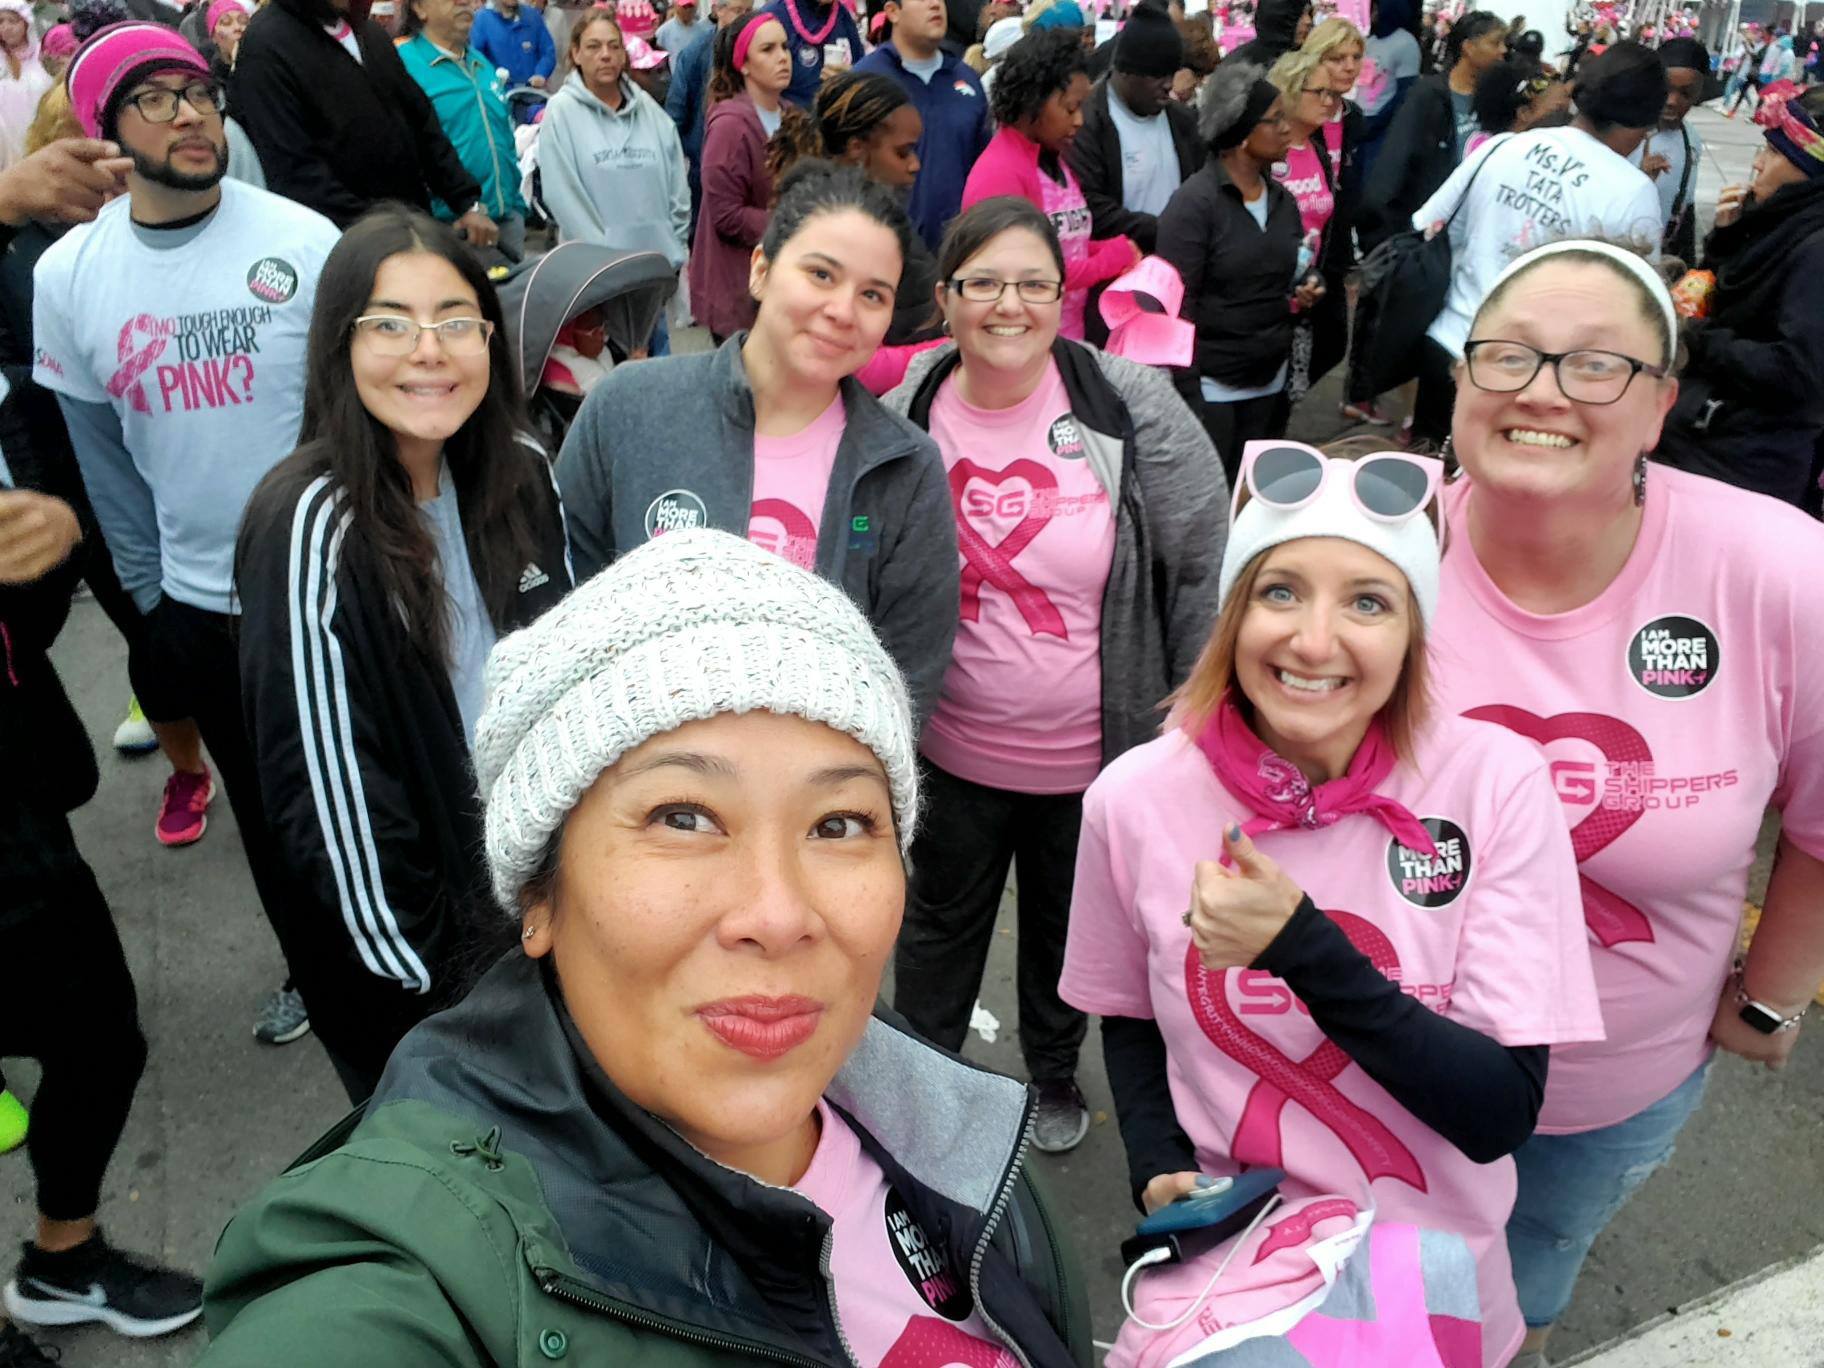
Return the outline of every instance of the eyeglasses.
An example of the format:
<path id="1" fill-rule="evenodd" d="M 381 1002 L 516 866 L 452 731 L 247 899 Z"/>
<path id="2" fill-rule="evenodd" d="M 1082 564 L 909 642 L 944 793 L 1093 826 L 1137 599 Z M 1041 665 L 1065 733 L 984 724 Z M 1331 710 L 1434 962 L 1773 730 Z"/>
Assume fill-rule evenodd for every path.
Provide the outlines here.
<path id="1" fill-rule="evenodd" d="M 355 331 L 378 355 L 403 356 L 416 352 L 422 334 L 427 331 L 435 333 L 443 352 L 452 356 L 480 354 L 486 350 L 494 329 L 492 322 L 476 318 L 452 318 L 432 324 L 420 324 L 414 320 L 396 315 L 368 315 L 355 319 Z"/>
<path id="2" fill-rule="evenodd" d="M 152 87 L 125 98 L 124 103 L 132 105 L 146 122 L 159 124 L 172 122 L 177 116 L 180 97 L 196 113 L 204 116 L 219 112 L 221 95 L 220 88 L 213 84 L 197 81 L 178 89 L 162 87 Z"/>
<path id="3" fill-rule="evenodd" d="M 1317 96 L 1326 103 L 1337 103 L 1341 101 L 1342 95 L 1334 89 L 1327 87 L 1302 87 L 1300 93 Z"/>
<path id="4" fill-rule="evenodd" d="M 1487 392 L 1508 393 L 1526 390 L 1546 363 L 1552 364 L 1557 384 L 1565 399 L 1592 406 L 1610 405 L 1622 398 L 1637 373 L 1644 372 L 1656 378 L 1665 378 L 1668 368 L 1649 364 L 1624 354 L 1603 350 L 1583 350 L 1561 353 L 1547 353 L 1520 342 L 1496 339 L 1477 339 L 1464 345 L 1470 383 Z"/>
<path id="5" fill-rule="evenodd" d="M 1253 441 L 1245 445 L 1230 519 L 1239 511 L 1241 489 L 1245 488 L 1257 499 L 1282 511 L 1293 511 L 1315 501 L 1332 477 L 1347 478 L 1353 500 L 1363 514 L 1378 522 L 1399 523 L 1424 509 L 1434 498 L 1442 481 L 1443 465 L 1438 459 L 1398 453 L 1376 453 L 1355 461 L 1327 458 L 1313 448 L 1284 442 Z"/>
<path id="6" fill-rule="evenodd" d="M 990 277 L 956 277 L 947 282 L 949 288 L 966 300 L 977 303 L 998 304 L 1009 287 L 1014 288 L 1020 301 L 1029 304 L 1045 304 L 1058 302 L 1064 290 L 1064 281 L 1049 279 L 1023 279 L 1016 281 L 1005 281 Z"/>

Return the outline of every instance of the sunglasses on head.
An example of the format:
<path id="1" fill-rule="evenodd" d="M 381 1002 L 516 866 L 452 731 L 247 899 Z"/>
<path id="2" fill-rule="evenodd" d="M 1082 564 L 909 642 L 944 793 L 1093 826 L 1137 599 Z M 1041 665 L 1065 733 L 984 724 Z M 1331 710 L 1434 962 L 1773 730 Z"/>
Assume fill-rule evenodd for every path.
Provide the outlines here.
<path id="1" fill-rule="evenodd" d="M 1433 501 L 1442 482 L 1443 462 L 1435 458 L 1392 452 L 1375 453 L 1353 461 L 1326 457 L 1312 447 L 1281 440 L 1246 443 L 1231 505 L 1231 523 L 1239 511 L 1241 490 L 1245 487 L 1255 499 L 1286 512 L 1312 503 L 1333 477 L 1347 480 L 1354 503 L 1367 518 L 1386 523 L 1399 523 L 1422 511 Z"/>

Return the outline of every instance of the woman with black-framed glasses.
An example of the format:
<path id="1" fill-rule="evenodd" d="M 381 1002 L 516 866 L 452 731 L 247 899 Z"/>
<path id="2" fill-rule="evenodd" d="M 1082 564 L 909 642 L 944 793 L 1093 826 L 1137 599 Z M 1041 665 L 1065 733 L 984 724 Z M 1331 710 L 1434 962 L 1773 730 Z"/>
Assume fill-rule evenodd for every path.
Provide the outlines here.
<path id="1" fill-rule="evenodd" d="M 370 1094 L 393 1047 L 409 1028 L 465 988 L 457 953 L 488 904 L 469 746 L 481 705 L 483 668 L 497 635 L 523 625 L 556 602 L 572 584 L 562 510 L 546 457 L 529 436 L 494 291 L 468 249 L 449 228 L 420 213 L 392 206 L 370 212 L 343 236 L 324 264 L 312 320 L 300 446 L 255 489 L 243 523 L 236 559 L 243 694 L 272 834 L 299 894 L 295 982 L 351 1102 Z"/>
<path id="2" fill-rule="evenodd" d="M 1641 257 L 1601 242 L 1570 240 L 1529 251 L 1499 276 L 1468 326 L 1455 400 L 1451 442 L 1464 474 L 1444 499 L 1454 547 L 1445 560 L 1434 652 L 1434 696 L 1450 712 L 1507 726 L 1543 750 L 1573 843 L 1607 1039 L 1553 1049 L 1537 1132 L 1517 1152 L 1518 1196 L 1506 1234 L 1531 1352 L 1542 1352 L 1593 1241 L 1640 1182 L 1668 1159 L 1679 1131 L 1699 1105 L 1715 1047 L 1777 1068 L 1790 1054 L 1804 1009 L 1824 974 L 1824 727 L 1824 603 L 1816 589 L 1824 529 L 1783 503 L 1646 460 L 1677 398 L 1678 319 L 1660 275 Z M 1758 835 L 1768 806 L 1782 810 L 1782 839 L 1747 962 L 1731 970 Z"/>
<path id="3" fill-rule="evenodd" d="M 1034 1143 L 1053 1153 L 1072 1148 L 1086 1132 L 1089 1117 L 1074 1077 L 1086 1019 L 1057 997 L 1083 790 L 1108 761 L 1154 733 L 1158 704 L 1184 677 L 1215 611 L 1213 574 L 1224 541 L 1226 484 L 1206 437 L 1163 373 L 1061 337 L 1066 261 L 1049 216 L 1024 198 L 990 197 L 954 220 L 939 250 L 937 299 L 955 343 L 920 354 L 886 404 L 930 432 L 943 456 L 960 550 L 961 609 L 950 666 L 920 746 L 932 801 L 912 852 L 913 875 L 896 964 L 896 1006 L 925 1036 L 954 1051 L 964 1045 L 1010 864 L 1017 862 L 1019 895 L 1019 1033 L 1027 1071 L 1040 1090 Z"/>

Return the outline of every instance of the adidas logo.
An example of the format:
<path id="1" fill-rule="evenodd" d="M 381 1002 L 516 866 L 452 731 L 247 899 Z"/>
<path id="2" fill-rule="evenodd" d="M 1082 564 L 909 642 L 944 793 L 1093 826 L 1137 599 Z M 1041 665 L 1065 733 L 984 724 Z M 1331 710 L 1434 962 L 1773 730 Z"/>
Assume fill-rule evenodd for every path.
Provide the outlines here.
<path id="1" fill-rule="evenodd" d="M 518 583 L 518 592 L 523 594 L 545 585 L 549 582 L 549 576 L 534 563 L 528 565 L 523 571 Z"/>

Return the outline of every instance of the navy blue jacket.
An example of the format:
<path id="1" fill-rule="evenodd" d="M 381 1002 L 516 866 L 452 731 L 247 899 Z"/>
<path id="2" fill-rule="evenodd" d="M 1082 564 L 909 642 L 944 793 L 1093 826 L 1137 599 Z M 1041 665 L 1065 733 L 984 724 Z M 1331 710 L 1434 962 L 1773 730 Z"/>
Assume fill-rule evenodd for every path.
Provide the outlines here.
<path id="1" fill-rule="evenodd" d="M 829 0 L 829 4 L 820 4 L 815 0 L 794 0 L 800 18 L 808 29 L 818 33 L 829 20 L 831 7 L 836 10 L 836 22 L 819 44 L 807 43 L 795 26 L 784 0 L 774 0 L 759 11 L 774 16 L 784 28 L 792 58 L 792 77 L 783 97 L 801 108 L 810 109 L 822 82 L 823 46 L 844 40 L 848 42 L 851 64 L 859 64 L 865 51 L 857 21 L 841 0 Z"/>
<path id="2" fill-rule="evenodd" d="M 928 83 L 905 68 L 896 47 L 888 41 L 857 63 L 857 71 L 889 75 L 902 85 L 924 123 L 918 150 L 920 169 L 908 203 L 908 214 L 928 245 L 936 249 L 950 220 L 960 211 L 964 186 L 970 170 L 991 136 L 987 101 L 978 75 L 953 54 L 941 52 L 942 65 Z"/>
<path id="3" fill-rule="evenodd" d="M 671 59 L 672 77 L 665 103 L 666 111 L 676 123 L 682 145 L 694 177 L 699 169 L 705 126 L 707 88 L 713 56 L 713 45 L 718 29 L 712 24 L 706 32 L 698 35 Z"/>

